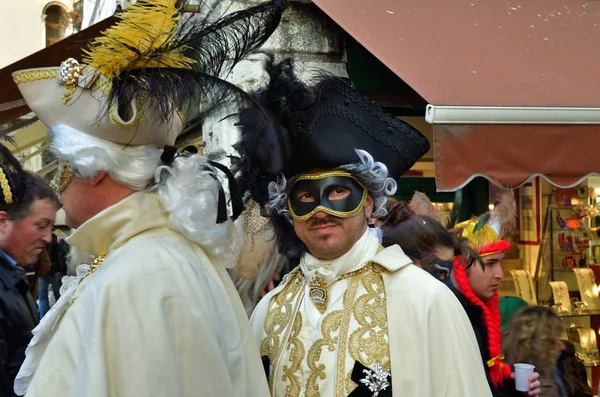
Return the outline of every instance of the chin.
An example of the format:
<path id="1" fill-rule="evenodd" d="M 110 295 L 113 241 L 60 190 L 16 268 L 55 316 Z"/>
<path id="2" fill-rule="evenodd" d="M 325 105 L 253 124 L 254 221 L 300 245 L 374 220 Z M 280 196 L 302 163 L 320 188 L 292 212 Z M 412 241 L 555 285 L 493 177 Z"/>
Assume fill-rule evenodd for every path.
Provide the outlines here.
<path id="1" fill-rule="evenodd" d="M 38 261 L 39 255 L 35 255 L 35 256 L 24 258 L 21 260 L 16 261 L 21 265 L 28 266 L 33 265 Z"/>
<path id="2" fill-rule="evenodd" d="M 67 227 L 74 229 L 78 228 L 81 225 L 77 223 L 79 222 L 75 222 L 72 218 L 67 215 L 65 218 L 65 223 Z"/>

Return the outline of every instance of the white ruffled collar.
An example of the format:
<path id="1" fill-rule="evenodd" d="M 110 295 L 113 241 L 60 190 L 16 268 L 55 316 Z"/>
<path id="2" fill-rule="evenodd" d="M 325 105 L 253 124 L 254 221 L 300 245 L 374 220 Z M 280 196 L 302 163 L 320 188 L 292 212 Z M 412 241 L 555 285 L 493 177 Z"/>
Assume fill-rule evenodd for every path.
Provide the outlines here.
<path id="1" fill-rule="evenodd" d="M 300 259 L 300 268 L 309 283 L 317 272 L 328 284 L 331 284 L 347 273 L 357 270 L 364 266 L 376 256 L 380 246 L 379 238 L 375 229 L 367 227 L 366 231 L 347 253 L 335 259 L 328 261 L 322 261 L 307 253 Z"/>

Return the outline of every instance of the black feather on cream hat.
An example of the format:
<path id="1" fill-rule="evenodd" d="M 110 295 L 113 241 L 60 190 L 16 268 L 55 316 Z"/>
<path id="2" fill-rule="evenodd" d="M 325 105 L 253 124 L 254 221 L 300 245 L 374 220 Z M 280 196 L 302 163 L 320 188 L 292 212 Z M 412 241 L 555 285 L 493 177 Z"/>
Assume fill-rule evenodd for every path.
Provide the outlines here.
<path id="1" fill-rule="evenodd" d="M 30 108 L 47 127 L 62 124 L 110 142 L 126 145 L 173 145 L 177 137 L 185 130 L 199 126 L 205 113 L 220 104 L 251 99 L 242 90 L 222 79 L 240 60 L 260 47 L 278 26 L 282 14 L 287 5 L 287 0 L 273 0 L 214 19 L 209 11 L 192 17 L 182 17 L 176 0 L 139 0 L 118 15 L 119 22 L 89 44 L 82 63 L 72 58 L 66 60 L 58 67 L 22 70 L 13 73 L 13 78 Z"/>

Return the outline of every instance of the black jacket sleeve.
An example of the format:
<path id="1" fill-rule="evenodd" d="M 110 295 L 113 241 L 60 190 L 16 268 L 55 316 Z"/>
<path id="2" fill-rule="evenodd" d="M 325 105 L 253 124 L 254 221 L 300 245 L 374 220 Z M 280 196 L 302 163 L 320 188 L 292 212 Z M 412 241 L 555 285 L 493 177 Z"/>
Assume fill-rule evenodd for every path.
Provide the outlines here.
<path id="1" fill-rule="evenodd" d="M 11 358 L 9 352 L 6 325 L 6 320 L 0 306 L 0 396 L 7 397 L 15 397 L 13 389 L 13 384 L 16 373 L 13 374 L 14 370 L 11 369 Z"/>

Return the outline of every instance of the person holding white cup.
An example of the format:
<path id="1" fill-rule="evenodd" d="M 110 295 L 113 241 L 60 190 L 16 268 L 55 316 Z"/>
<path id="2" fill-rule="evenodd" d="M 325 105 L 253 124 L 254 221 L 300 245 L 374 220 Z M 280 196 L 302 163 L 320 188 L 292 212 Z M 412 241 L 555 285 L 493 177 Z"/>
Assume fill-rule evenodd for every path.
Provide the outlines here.
<path id="1" fill-rule="evenodd" d="M 538 380 L 539 374 L 535 371 L 529 376 L 526 391 L 516 391 L 514 381 L 516 375 L 506 361 L 502 347 L 501 318 L 499 307 L 498 287 L 504 275 L 502 265 L 505 254 L 511 247 L 510 242 L 501 238 L 514 227 L 516 216 L 516 205 L 513 195 L 507 192 L 499 196 L 493 210 L 481 216 L 456 224 L 455 229 L 461 238 L 466 239 L 470 252 L 466 255 L 455 256 L 450 276 L 442 281 L 451 289 L 460 301 L 470 320 L 478 343 L 489 386 L 494 397 L 537 396 L 541 394 L 540 382 Z"/>
<path id="2" fill-rule="evenodd" d="M 515 313 L 503 335 L 503 350 L 506 364 L 514 366 L 515 375 L 515 390 L 520 391 L 516 395 L 528 390 L 528 380 L 538 373 L 541 385 L 540 397 L 561 397 L 569 395 L 564 388 L 564 383 L 556 367 L 559 356 L 564 347 L 561 337 L 564 325 L 558 316 L 549 308 L 542 306 L 525 306 Z"/>
<path id="3" fill-rule="evenodd" d="M 517 391 L 529 392 L 529 377 L 533 375 L 534 370 L 535 366 L 530 364 L 519 363 L 514 364 L 515 380 L 515 387 Z"/>

